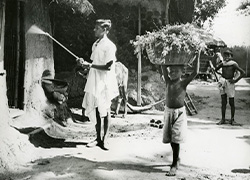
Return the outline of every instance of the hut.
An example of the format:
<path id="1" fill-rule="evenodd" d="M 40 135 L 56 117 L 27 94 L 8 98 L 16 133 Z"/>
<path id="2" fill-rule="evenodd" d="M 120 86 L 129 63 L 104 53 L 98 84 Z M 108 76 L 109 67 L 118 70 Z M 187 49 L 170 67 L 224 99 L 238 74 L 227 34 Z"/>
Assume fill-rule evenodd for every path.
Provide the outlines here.
<path id="1" fill-rule="evenodd" d="M 1 72 L 6 78 L 8 105 L 10 108 L 12 116 L 29 111 L 35 111 L 39 112 L 39 102 L 34 102 L 40 100 L 35 88 L 38 85 L 42 75 L 42 72 L 46 69 L 50 70 L 54 75 L 55 71 L 54 68 L 53 45 L 53 41 L 48 37 L 42 34 L 26 33 L 32 25 L 35 25 L 47 33 L 51 34 L 52 30 L 49 10 L 53 1 L 43 0 L 25 0 L 21 1 L 15 0 L 1 0 L 1 51 L 0 68 Z M 78 1 L 82 4 L 75 6 L 77 1 L 64 0 L 59 3 L 66 4 L 70 8 L 74 8 L 82 13 L 90 13 L 92 5 L 87 1 Z"/>
<path id="2" fill-rule="evenodd" d="M 156 29 L 162 25 L 169 23 L 174 23 L 178 22 L 182 23 L 191 22 L 195 1 L 191 0 L 128 0 L 124 1 L 114 0 L 103 0 L 105 1 L 92 0 L 88 2 L 87 0 L 79 1 L 62 0 L 59 4 L 57 1 L 41 0 L 24 0 L 20 1 L 16 0 L 1 0 L 1 13 L 2 17 L 1 26 L 1 52 L 0 66 L 1 72 L 6 78 L 8 104 L 13 116 L 20 113 L 25 113 L 31 111 L 40 112 L 39 97 L 35 91 L 42 73 L 46 69 L 51 70 L 54 74 L 61 71 L 66 70 L 65 67 L 72 68 L 75 64 L 74 58 L 55 44 L 49 37 L 43 35 L 27 33 L 28 29 L 35 24 L 44 31 L 52 35 L 68 48 L 77 53 L 82 57 L 90 55 L 90 48 L 94 38 L 90 35 L 93 28 L 94 19 L 99 18 L 107 18 L 111 19 L 114 25 L 112 40 L 114 40 L 118 47 L 118 51 L 117 55 L 118 59 L 126 65 L 131 64 L 136 65 L 136 63 L 130 63 L 137 60 L 133 53 L 133 49 L 129 42 L 132 38 L 133 40 L 137 34 L 145 33 L 146 31 Z M 72 17 L 77 23 L 72 23 Z M 140 66 L 140 61 L 137 65 Z"/>
<path id="3" fill-rule="evenodd" d="M 17 164 L 23 163 L 30 160 L 33 156 L 26 151 L 32 147 L 28 142 L 26 137 L 22 136 L 18 131 L 10 126 L 14 117 L 31 113 L 38 119 L 42 115 L 41 110 L 41 104 L 44 94 L 39 93 L 41 88 L 40 81 L 42 74 L 45 69 L 49 69 L 54 73 L 53 43 L 52 40 L 45 36 L 41 35 L 37 35 L 27 34 L 28 29 L 34 24 L 35 24 L 45 31 L 51 34 L 51 23 L 49 15 L 49 6 L 50 1 L 46 0 L 0 0 L 0 77 L 0 86 L 1 90 L 0 101 L 0 112 L 1 116 L 0 131 L 0 144 L 1 148 L 0 153 L 0 172 L 7 170 L 11 170 L 15 169 Z M 61 1 L 70 4 L 75 1 L 66 1 Z M 85 4 L 90 3 L 87 1 L 81 1 Z"/>

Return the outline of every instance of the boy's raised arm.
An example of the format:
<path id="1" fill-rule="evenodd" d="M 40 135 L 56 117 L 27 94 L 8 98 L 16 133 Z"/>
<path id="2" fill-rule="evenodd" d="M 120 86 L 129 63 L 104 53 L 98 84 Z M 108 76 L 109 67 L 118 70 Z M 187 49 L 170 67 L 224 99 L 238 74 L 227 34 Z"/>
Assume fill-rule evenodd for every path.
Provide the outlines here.
<path id="1" fill-rule="evenodd" d="M 194 69 L 191 75 L 188 76 L 185 81 L 186 81 L 186 84 L 189 84 L 195 77 L 199 72 L 200 66 L 200 56 L 201 50 L 200 50 L 196 52 L 195 55 L 196 58 L 194 62 L 195 62 Z"/>
<path id="2" fill-rule="evenodd" d="M 161 68 L 160 66 L 164 79 L 165 83 L 166 82 L 170 80 L 168 74 L 167 70 L 167 66 L 165 65 L 161 65 Z"/>

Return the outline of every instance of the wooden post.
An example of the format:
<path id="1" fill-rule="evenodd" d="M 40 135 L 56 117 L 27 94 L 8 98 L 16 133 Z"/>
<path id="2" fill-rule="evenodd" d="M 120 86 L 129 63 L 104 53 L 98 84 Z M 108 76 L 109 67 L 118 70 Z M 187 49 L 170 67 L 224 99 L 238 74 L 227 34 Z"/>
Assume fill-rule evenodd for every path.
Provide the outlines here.
<path id="1" fill-rule="evenodd" d="M 246 70 L 245 74 L 246 72 L 246 78 L 248 75 L 248 64 L 249 52 L 248 52 L 250 48 L 250 46 L 247 46 L 246 50 L 247 50 L 246 63 Z"/>
<path id="2" fill-rule="evenodd" d="M 17 10 L 16 8 L 17 14 L 16 18 L 17 22 L 17 26 L 16 30 L 17 38 L 17 42 L 16 42 L 17 44 L 16 49 L 17 53 L 16 57 L 15 78 L 15 85 L 14 102 L 14 106 L 17 107 L 18 107 L 19 92 L 18 93 L 19 88 L 18 90 L 19 82 L 19 78 L 20 62 L 20 17 L 19 19 L 20 11 L 20 1 L 17 1 Z"/>
<path id="3" fill-rule="evenodd" d="M 140 50 L 138 54 L 138 77 L 137 81 L 138 79 L 137 88 L 137 106 L 141 106 L 141 47 Z M 138 34 L 141 35 L 141 6 L 139 3 L 138 10 Z"/>
<path id="4" fill-rule="evenodd" d="M 4 61 L 3 62 L 4 54 L 4 40 L 5 24 L 5 0 L 3 1 L 1 1 L 0 6 L 0 34 L 1 32 L 0 37 L 0 72 L 4 71 L 4 63 L 3 65 Z"/>
<path id="5" fill-rule="evenodd" d="M 165 16 L 166 22 L 164 23 L 169 24 L 169 11 L 168 13 L 169 9 L 170 1 L 172 0 L 166 0 L 165 3 Z"/>

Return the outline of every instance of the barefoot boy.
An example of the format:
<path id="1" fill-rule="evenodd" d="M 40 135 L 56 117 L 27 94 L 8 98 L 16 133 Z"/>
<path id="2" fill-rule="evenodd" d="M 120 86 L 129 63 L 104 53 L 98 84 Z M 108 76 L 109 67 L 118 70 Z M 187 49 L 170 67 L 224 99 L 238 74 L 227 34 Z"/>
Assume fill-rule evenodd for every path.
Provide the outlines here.
<path id="1" fill-rule="evenodd" d="M 163 140 L 163 143 L 170 143 L 172 148 L 173 154 L 173 161 L 169 172 L 165 175 L 170 176 L 175 176 L 180 161 L 179 156 L 180 147 L 180 143 L 184 142 L 186 132 L 187 128 L 187 124 L 186 113 L 184 103 L 184 97 L 185 99 L 187 85 L 192 81 L 199 72 L 200 56 L 200 50 L 196 55 L 196 59 L 193 73 L 186 78 L 187 79 L 182 79 L 181 77 L 183 73 L 184 69 L 184 65 L 174 65 L 168 66 L 164 65 L 161 67 L 166 85 L 166 108 L 164 114 Z"/>
<path id="2" fill-rule="evenodd" d="M 221 97 L 221 108 L 222 118 L 218 125 L 225 124 L 225 117 L 227 101 L 227 97 L 229 97 L 229 102 L 231 109 L 231 117 L 230 124 L 234 125 L 235 123 L 234 119 L 235 109 L 234 97 L 235 93 L 235 83 L 236 83 L 243 77 L 245 73 L 243 69 L 241 69 L 238 65 L 233 59 L 233 55 L 232 51 L 228 49 L 223 53 L 224 57 L 224 61 L 219 64 L 215 69 L 216 72 L 222 76 L 219 81 L 219 86 Z M 220 69 L 222 69 L 222 73 L 219 72 Z"/>

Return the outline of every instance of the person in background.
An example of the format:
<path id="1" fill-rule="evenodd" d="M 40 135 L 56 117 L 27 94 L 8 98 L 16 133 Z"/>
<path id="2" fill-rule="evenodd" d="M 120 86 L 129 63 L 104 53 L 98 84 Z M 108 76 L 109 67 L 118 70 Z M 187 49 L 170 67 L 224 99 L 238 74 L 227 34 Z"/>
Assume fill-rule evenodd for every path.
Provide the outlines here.
<path id="1" fill-rule="evenodd" d="M 235 104 L 234 100 L 235 92 L 235 83 L 237 83 L 245 74 L 244 70 L 241 68 L 239 66 L 234 60 L 232 50 L 228 49 L 223 53 L 224 57 L 224 61 L 221 62 L 215 69 L 216 72 L 221 75 L 221 78 L 220 78 L 218 83 L 221 96 L 221 106 L 222 120 L 217 123 L 218 125 L 225 124 L 225 116 L 226 112 L 227 98 L 229 98 L 229 102 L 231 109 L 231 115 L 230 124 L 233 125 L 237 124 L 235 121 L 234 117 L 235 113 Z M 222 70 L 221 72 L 218 70 Z"/>
<path id="2" fill-rule="evenodd" d="M 67 104 L 68 96 L 67 90 L 68 88 L 68 82 L 57 79 L 54 79 L 52 74 L 50 70 L 47 69 L 43 71 L 41 82 L 42 82 L 42 86 L 45 95 L 48 100 L 48 103 L 52 109 L 52 113 L 46 113 L 46 115 L 62 126 L 65 127 L 69 124 L 67 123 L 75 122 L 75 119 L 70 109 Z"/>
<path id="3" fill-rule="evenodd" d="M 96 136 L 97 136 L 95 140 L 87 144 L 87 147 L 91 147 L 98 146 L 105 150 L 109 150 L 109 146 L 107 142 L 111 117 L 110 111 L 111 103 L 112 99 L 119 95 L 118 87 L 115 72 L 116 51 L 117 49 L 115 45 L 107 36 L 111 28 L 111 21 L 104 19 L 98 19 L 95 26 L 94 30 L 95 36 L 97 39 L 94 43 L 92 47 L 92 53 L 90 59 L 92 63 L 85 61 L 81 58 L 77 59 L 78 64 L 84 66 L 89 66 L 90 70 L 87 79 L 86 85 L 84 90 L 85 94 L 83 100 L 82 106 L 85 110 L 85 114 L 91 121 L 96 123 Z M 103 123 L 103 132 L 102 129 L 102 121 Z"/>
<path id="4" fill-rule="evenodd" d="M 114 117 L 119 114 L 120 107 L 122 102 L 124 103 L 124 112 L 122 116 L 124 118 L 126 117 L 127 113 L 127 93 L 128 75 L 128 70 L 125 65 L 120 62 L 116 62 L 115 65 L 116 78 L 117 80 L 119 91 L 119 95 L 116 99 L 116 105 Z"/>
<path id="5" fill-rule="evenodd" d="M 223 56 L 222 56 L 220 48 L 216 48 L 215 50 L 216 60 L 216 66 L 221 63 L 223 62 Z"/>

